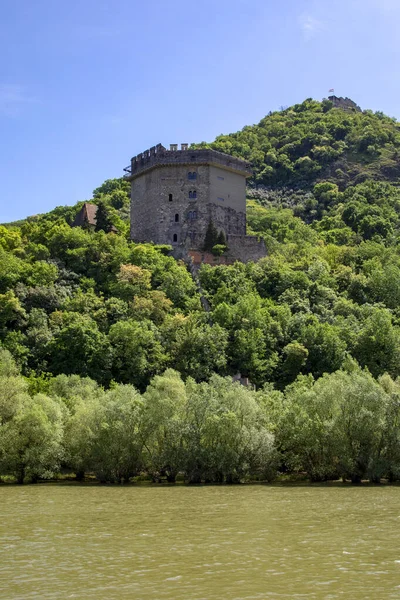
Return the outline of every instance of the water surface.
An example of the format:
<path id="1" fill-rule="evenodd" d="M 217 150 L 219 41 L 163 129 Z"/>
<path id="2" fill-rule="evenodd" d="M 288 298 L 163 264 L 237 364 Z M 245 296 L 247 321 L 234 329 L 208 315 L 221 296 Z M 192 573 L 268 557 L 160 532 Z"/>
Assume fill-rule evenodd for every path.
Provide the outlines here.
<path id="1" fill-rule="evenodd" d="M 400 487 L 293 487 L 271 486 L 205 487 L 117 487 L 54 485 L 25 486 L 0 486 L 0 598 L 10 600 L 49 599 L 221 600 L 280 599 L 325 599 L 373 600 L 400 599 Z"/>

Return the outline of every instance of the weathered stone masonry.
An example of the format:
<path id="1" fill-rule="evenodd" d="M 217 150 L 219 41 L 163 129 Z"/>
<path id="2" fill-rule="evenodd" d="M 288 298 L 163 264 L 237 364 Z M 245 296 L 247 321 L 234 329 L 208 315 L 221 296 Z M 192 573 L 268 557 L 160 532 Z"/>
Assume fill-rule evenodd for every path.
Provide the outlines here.
<path id="1" fill-rule="evenodd" d="M 171 150 L 167 150 L 160 144 L 133 158 L 125 176 L 131 183 L 131 239 L 140 242 L 153 242 L 157 244 L 169 244 L 177 248 L 202 250 L 205 234 L 211 220 L 219 232 L 223 231 L 227 238 L 230 257 L 243 261 L 256 260 L 265 255 L 265 245 L 254 237 L 246 235 L 246 179 L 252 172 L 249 163 L 210 149 L 190 150 L 184 143 L 179 151 L 176 145 L 171 145 Z"/>

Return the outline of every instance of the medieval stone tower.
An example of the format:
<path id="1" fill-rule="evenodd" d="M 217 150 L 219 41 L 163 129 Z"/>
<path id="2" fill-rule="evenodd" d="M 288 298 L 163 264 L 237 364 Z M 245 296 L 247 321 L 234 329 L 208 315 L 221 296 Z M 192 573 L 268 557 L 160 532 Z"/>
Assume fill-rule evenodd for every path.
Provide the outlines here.
<path id="1" fill-rule="evenodd" d="M 210 149 L 190 150 L 187 144 L 182 144 L 180 149 L 173 143 L 168 150 L 159 144 L 133 158 L 130 166 L 126 168 L 126 179 L 131 180 L 131 238 L 138 242 L 153 242 L 157 244 L 168 244 L 178 248 L 202 250 L 206 231 L 211 221 L 217 230 L 225 234 L 231 256 L 239 260 L 255 260 L 265 255 L 265 245 L 254 237 L 246 235 L 246 179 L 252 172 L 249 164 L 242 160 Z"/>

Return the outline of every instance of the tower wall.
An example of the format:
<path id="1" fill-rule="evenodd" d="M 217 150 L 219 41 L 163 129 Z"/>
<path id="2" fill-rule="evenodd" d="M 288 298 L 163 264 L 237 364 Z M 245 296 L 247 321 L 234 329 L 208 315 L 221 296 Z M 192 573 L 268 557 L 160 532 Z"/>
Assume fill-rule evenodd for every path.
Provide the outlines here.
<path id="1" fill-rule="evenodd" d="M 153 242 L 159 244 L 180 244 L 186 240 L 188 231 L 196 230 L 196 239 L 200 239 L 202 227 L 202 223 L 207 211 L 206 207 L 209 200 L 209 166 L 200 164 L 196 169 L 183 165 L 169 165 L 145 172 L 132 180 L 131 197 L 131 238 L 136 241 L 145 242 Z M 195 170 L 197 174 L 196 182 L 188 179 L 188 173 Z M 196 198 L 189 198 L 189 192 L 196 192 Z M 189 213 L 193 216 L 194 211 L 197 218 L 189 218 Z M 174 243 L 174 235 L 178 237 Z"/>
<path id="2" fill-rule="evenodd" d="M 228 207 L 242 213 L 246 213 L 246 179 L 243 175 L 236 173 L 211 165 L 210 168 L 210 201 L 218 206 Z"/>
<path id="3" fill-rule="evenodd" d="M 197 249 L 203 248 L 206 231 L 211 220 L 219 232 L 223 231 L 226 236 L 246 236 L 246 179 L 251 173 L 250 165 L 244 161 L 210 149 L 192 150 L 167 150 L 160 144 L 132 159 L 126 178 L 131 181 L 131 238 L 138 242 L 151 242 Z"/>
<path id="4" fill-rule="evenodd" d="M 239 235 L 246 233 L 245 196 L 245 176 L 208 165 L 185 165 L 173 164 L 142 172 L 132 180 L 131 197 L 131 239 L 140 242 L 153 242 L 159 244 L 179 244 L 184 243 L 192 247 L 202 245 L 208 224 L 211 219 L 218 230 L 223 230 L 226 235 L 231 234 Z M 188 179 L 188 173 L 196 172 L 196 180 Z"/>

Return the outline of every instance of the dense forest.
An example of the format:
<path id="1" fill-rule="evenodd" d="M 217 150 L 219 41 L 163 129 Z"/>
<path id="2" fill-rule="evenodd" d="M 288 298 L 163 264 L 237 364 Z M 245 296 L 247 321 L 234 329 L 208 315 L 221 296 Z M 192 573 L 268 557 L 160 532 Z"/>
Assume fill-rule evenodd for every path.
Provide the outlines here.
<path id="1" fill-rule="evenodd" d="M 93 192 L 93 200 L 100 208 L 97 231 L 70 227 L 82 203 L 0 227 L 0 474 L 34 480 L 59 472 L 94 473 L 100 481 L 125 481 L 145 474 L 155 480 L 180 476 L 191 482 L 275 478 L 276 474 L 305 474 L 311 479 L 400 479 L 400 239 L 400 125 L 382 114 L 335 109 L 329 101 L 309 101 L 268 115 L 259 124 L 219 138 L 208 146 L 252 161 L 255 172 L 248 189 L 248 229 L 265 240 L 269 255 L 257 263 L 200 268 L 199 280 L 211 312 L 204 312 L 197 285 L 184 264 L 169 256 L 169 247 L 131 243 L 128 236 L 129 186 L 123 179 L 108 180 Z M 245 389 L 231 380 L 236 373 L 249 377 L 253 387 Z"/>
<path id="2" fill-rule="evenodd" d="M 379 112 L 336 109 L 330 99 L 319 102 L 310 99 L 281 111 L 270 113 L 257 125 L 247 126 L 235 134 L 221 135 L 212 144 L 202 143 L 196 147 L 209 147 L 251 161 L 255 170 L 254 183 L 273 187 L 292 186 L 299 188 L 307 188 L 318 180 L 330 180 L 338 184 L 341 189 L 364 181 L 369 178 L 398 182 L 400 178 L 399 150 L 400 146 L 400 127 L 396 120 Z"/>

